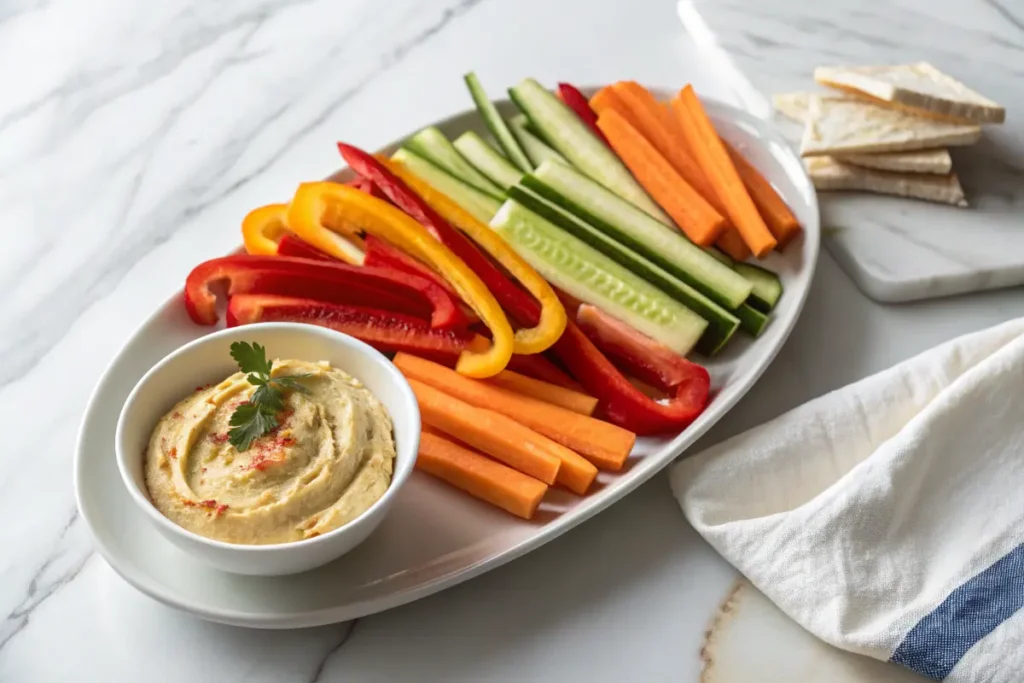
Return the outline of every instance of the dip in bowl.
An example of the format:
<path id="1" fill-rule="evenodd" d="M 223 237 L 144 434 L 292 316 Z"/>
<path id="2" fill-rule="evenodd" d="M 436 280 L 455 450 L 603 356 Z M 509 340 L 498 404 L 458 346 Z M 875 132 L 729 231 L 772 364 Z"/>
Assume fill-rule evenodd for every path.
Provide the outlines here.
<path id="1" fill-rule="evenodd" d="M 362 342 L 328 329 L 296 324 L 270 323 L 230 328 L 196 340 L 161 360 L 136 385 L 122 409 L 115 439 L 119 469 L 131 496 L 163 535 L 181 549 L 224 571 L 255 575 L 277 575 L 304 571 L 334 560 L 360 543 L 377 527 L 415 464 L 420 424 L 415 398 L 401 374 L 383 355 Z M 282 390 L 272 429 L 236 448 L 229 435 L 231 418 L 239 406 L 249 402 L 256 389 L 231 357 L 231 345 L 239 341 L 265 346 L 267 359 L 275 358 L 270 378 L 295 377 L 300 389 Z"/>

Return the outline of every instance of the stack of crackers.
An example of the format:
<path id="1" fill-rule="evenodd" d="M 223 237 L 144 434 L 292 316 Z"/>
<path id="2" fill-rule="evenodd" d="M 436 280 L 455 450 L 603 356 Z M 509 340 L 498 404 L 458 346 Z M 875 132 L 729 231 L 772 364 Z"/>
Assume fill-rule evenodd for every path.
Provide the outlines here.
<path id="1" fill-rule="evenodd" d="M 796 93 L 775 95 L 773 104 L 781 113 L 804 124 L 800 152 L 815 187 L 820 190 L 855 190 L 887 194 L 961 206 L 968 206 L 957 175 L 953 172 L 949 147 L 972 145 L 982 136 L 981 124 L 1001 124 L 1005 119 L 1005 109 L 926 62 L 906 65 L 855 67 L 818 67 L 813 74 L 817 82 L 835 89 L 834 94 Z"/>

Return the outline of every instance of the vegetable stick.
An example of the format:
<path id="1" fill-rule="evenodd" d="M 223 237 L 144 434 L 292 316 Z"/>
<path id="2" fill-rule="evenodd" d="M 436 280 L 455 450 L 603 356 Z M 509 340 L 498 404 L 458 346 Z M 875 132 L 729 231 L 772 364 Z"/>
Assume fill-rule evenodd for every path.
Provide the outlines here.
<path id="1" fill-rule="evenodd" d="M 744 261 L 751 256 L 751 252 L 749 248 L 743 240 L 737 229 L 734 227 L 726 231 L 716 242 L 716 246 L 733 259 L 737 261 Z"/>
<path id="2" fill-rule="evenodd" d="M 452 397 L 457 402 L 464 402 L 479 409 L 484 408 L 506 416 L 556 443 L 562 464 L 558 479 L 562 484 L 562 475 L 571 475 L 580 483 L 596 475 L 595 466 L 614 471 L 621 468 L 635 441 L 635 434 L 616 426 L 542 401 L 481 382 L 469 380 L 450 369 L 419 357 L 400 353 L 392 360 L 411 383 L 424 384 Z M 465 440 L 461 433 L 435 425 Z M 434 425 L 425 413 L 424 420 Z"/>
<path id="3" fill-rule="evenodd" d="M 614 84 L 613 89 L 623 106 L 627 108 L 630 114 L 627 118 L 673 166 L 682 178 L 687 181 L 721 216 L 727 216 L 724 204 L 719 200 L 713 188 L 689 150 L 683 133 L 675 123 L 668 109 L 647 90 L 635 82 L 622 82 Z"/>
<path id="4" fill-rule="evenodd" d="M 531 519 L 548 488 L 544 483 L 430 432 L 426 432 L 421 435 L 416 467 L 480 499 L 525 519 Z"/>
<path id="5" fill-rule="evenodd" d="M 552 384 L 582 393 L 582 387 L 564 371 L 543 355 L 539 354 L 523 355 L 514 353 L 508 365 L 507 369 L 537 380 Z"/>
<path id="6" fill-rule="evenodd" d="M 596 114 L 592 109 L 584 95 L 573 85 L 566 83 L 559 83 L 556 95 L 565 104 L 578 116 L 597 137 L 607 144 L 605 137 L 602 132 L 598 129 L 596 124 L 597 118 Z"/>
<path id="7" fill-rule="evenodd" d="M 598 116 L 604 108 L 613 104 L 619 99 L 610 86 L 605 86 L 592 96 L 589 102 L 590 107 Z"/>
<path id="8" fill-rule="evenodd" d="M 672 110 L 681 126 L 689 147 L 720 199 L 725 205 L 731 220 L 755 256 L 761 258 L 777 246 L 777 241 L 772 235 L 758 211 L 742 182 L 737 171 L 715 129 L 692 88 L 688 84 L 672 101 Z"/>
<path id="9" fill-rule="evenodd" d="M 517 470 L 541 480 L 547 484 L 553 484 L 558 479 L 560 460 L 550 452 L 540 435 L 501 414 L 472 406 L 432 387 L 411 379 L 409 383 L 417 398 L 423 421 L 429 425 L 448 433 L 453 434 L 459 439 Z"/>
<path id="10" fill-rule="evenodd" d="M 595 397 L 576 391 L 506 370 L 488 379 L 488 383 L 513 392 L 558 406 L 586 416 L 591 416 L 596 408 L 598 401 Z"/>
<path id="11" fill-rule="evenodd" d="M 673 116 L 669 107 L 661 103 L 644 87 L 634 81 L 618 82 L 609 88 L 609 93 L 600 100 L 599 105 L 628 111 L 626 117 L 651 143 L 716 211 L 726 217 L 728 213 L 688 148 L 683 131 Z M 742 180 L 769 229 L 782 247 L 800 232 L 799 224 L 786 205 L 763 176 L 732 147 L 723 140 Z M 747 247 L 738 248 L 737 235 L 727 239 L 727 246 L 722 248 L 741 255 Z"/>
<path id="12" fill-rule="evenodd" d="M 607 109 L 598 117 L 598 125 L 605 134 L 614 150 L 648 193 L 672 218 L 686 235 L 698 245 L 710 247 L 726 228 L 726 220 L 679 175 L 672 166 L 626 119 L 613 109 Z"/>
<path id="13" fill-rule="evenodd" d="M 753 201 L 769 229 L 778 242 L 778 248 L 783 247 L 801 232 L 801 226 L 786 204 L 767 180 L 734 147 L 722 141 Z"/>

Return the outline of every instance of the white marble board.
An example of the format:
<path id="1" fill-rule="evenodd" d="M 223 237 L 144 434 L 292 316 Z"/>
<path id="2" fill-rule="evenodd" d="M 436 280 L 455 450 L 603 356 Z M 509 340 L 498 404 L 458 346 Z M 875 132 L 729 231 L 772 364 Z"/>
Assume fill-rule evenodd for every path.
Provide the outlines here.
<path id="1" fill-rule="evenodd" d="M 1002 126 L 986 126 L 982 140 L 973 147 L 952 150 L 955 167 L 972 208 L 964 209 L 863 193 L 820 193 L 824 245 L 865 294 L 878 301 L 900 302 L 1024 284 L 1024 87 L 1024 4 L 998 0 L 966 0 L 956 3 L 937 3 L 930 0 L 896 0 L 868 8 L 862 0 L 829 0 L 822 2 L 715 0 L 682 0 L 677 7 L 684 26 L 746 108 L 759 116 L 772 117 L 770 97 L 773 93 L 815 89 L 812 73 L 815 66 L 878 64 L 928 61 L 1007 107 L 1007 121 Z"/>

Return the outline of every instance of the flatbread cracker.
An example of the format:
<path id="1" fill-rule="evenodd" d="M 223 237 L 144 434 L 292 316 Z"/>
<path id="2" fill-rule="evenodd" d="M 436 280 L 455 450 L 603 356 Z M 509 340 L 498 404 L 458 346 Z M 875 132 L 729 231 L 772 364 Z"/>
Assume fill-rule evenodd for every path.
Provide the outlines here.
<path id="1" fill-rule="evenodd" d="M 964 207 L 968 205 L 956 174 L 941 175 L 895 173 L 864 168 L 840 162 L 830 157 L 815 157 L 804 160 L 805 167 L 816 189 L 823 191 L 845 190 L 862 191 L 912 198 Z"/>
<path id="2" fill-rule="evenodd" d="M 928 173 L 945 175 L 952 171 L 952 159 L 947 149 L 940 149 L 905 152 L 888 152 L 868 154 L 834 155 L 838 160 L 867 168 L 909 173 Z M 810 100 L 814 94 L 806 91 L 773 95 L 773 104 L 775 109 L 787 117 L 797 122 L 804 123 L 809 112 Z"/>
<path id="3" fill-rule="evenodd" d="M 855 91 L 878 101 L 926 116 L 935 116 L 966 123 L 1002 123 L 1005 119 L 1005 109 L 999 104 L 975 91 L 925 61 L 913 64 L 882 66 L 833 67 L 818 67 L 814 74 L 815 80 L 825 85 Z"/>
<path id="4" fill-rule="evenodd" d="M 800 152 L 802 156 L 841 155 L 920 150 L 949 146 L 971 145 L 980 138 L 981 130 L 977 125 L 952 123 L 916 117 L 900 111 L 849 98 L 816 95 L 811 97 Z"/>
<path id="5" fill-rule="evenodd" d="M 941 149 L 906 152 L 895 152 L 868 154 L 837 155 L 834 158 L 842 162 L 862 167 L 901 173 L 922 173 L 942 175 L 948 175 L 952 169 L 952 159 L 948 149 Z"/>

